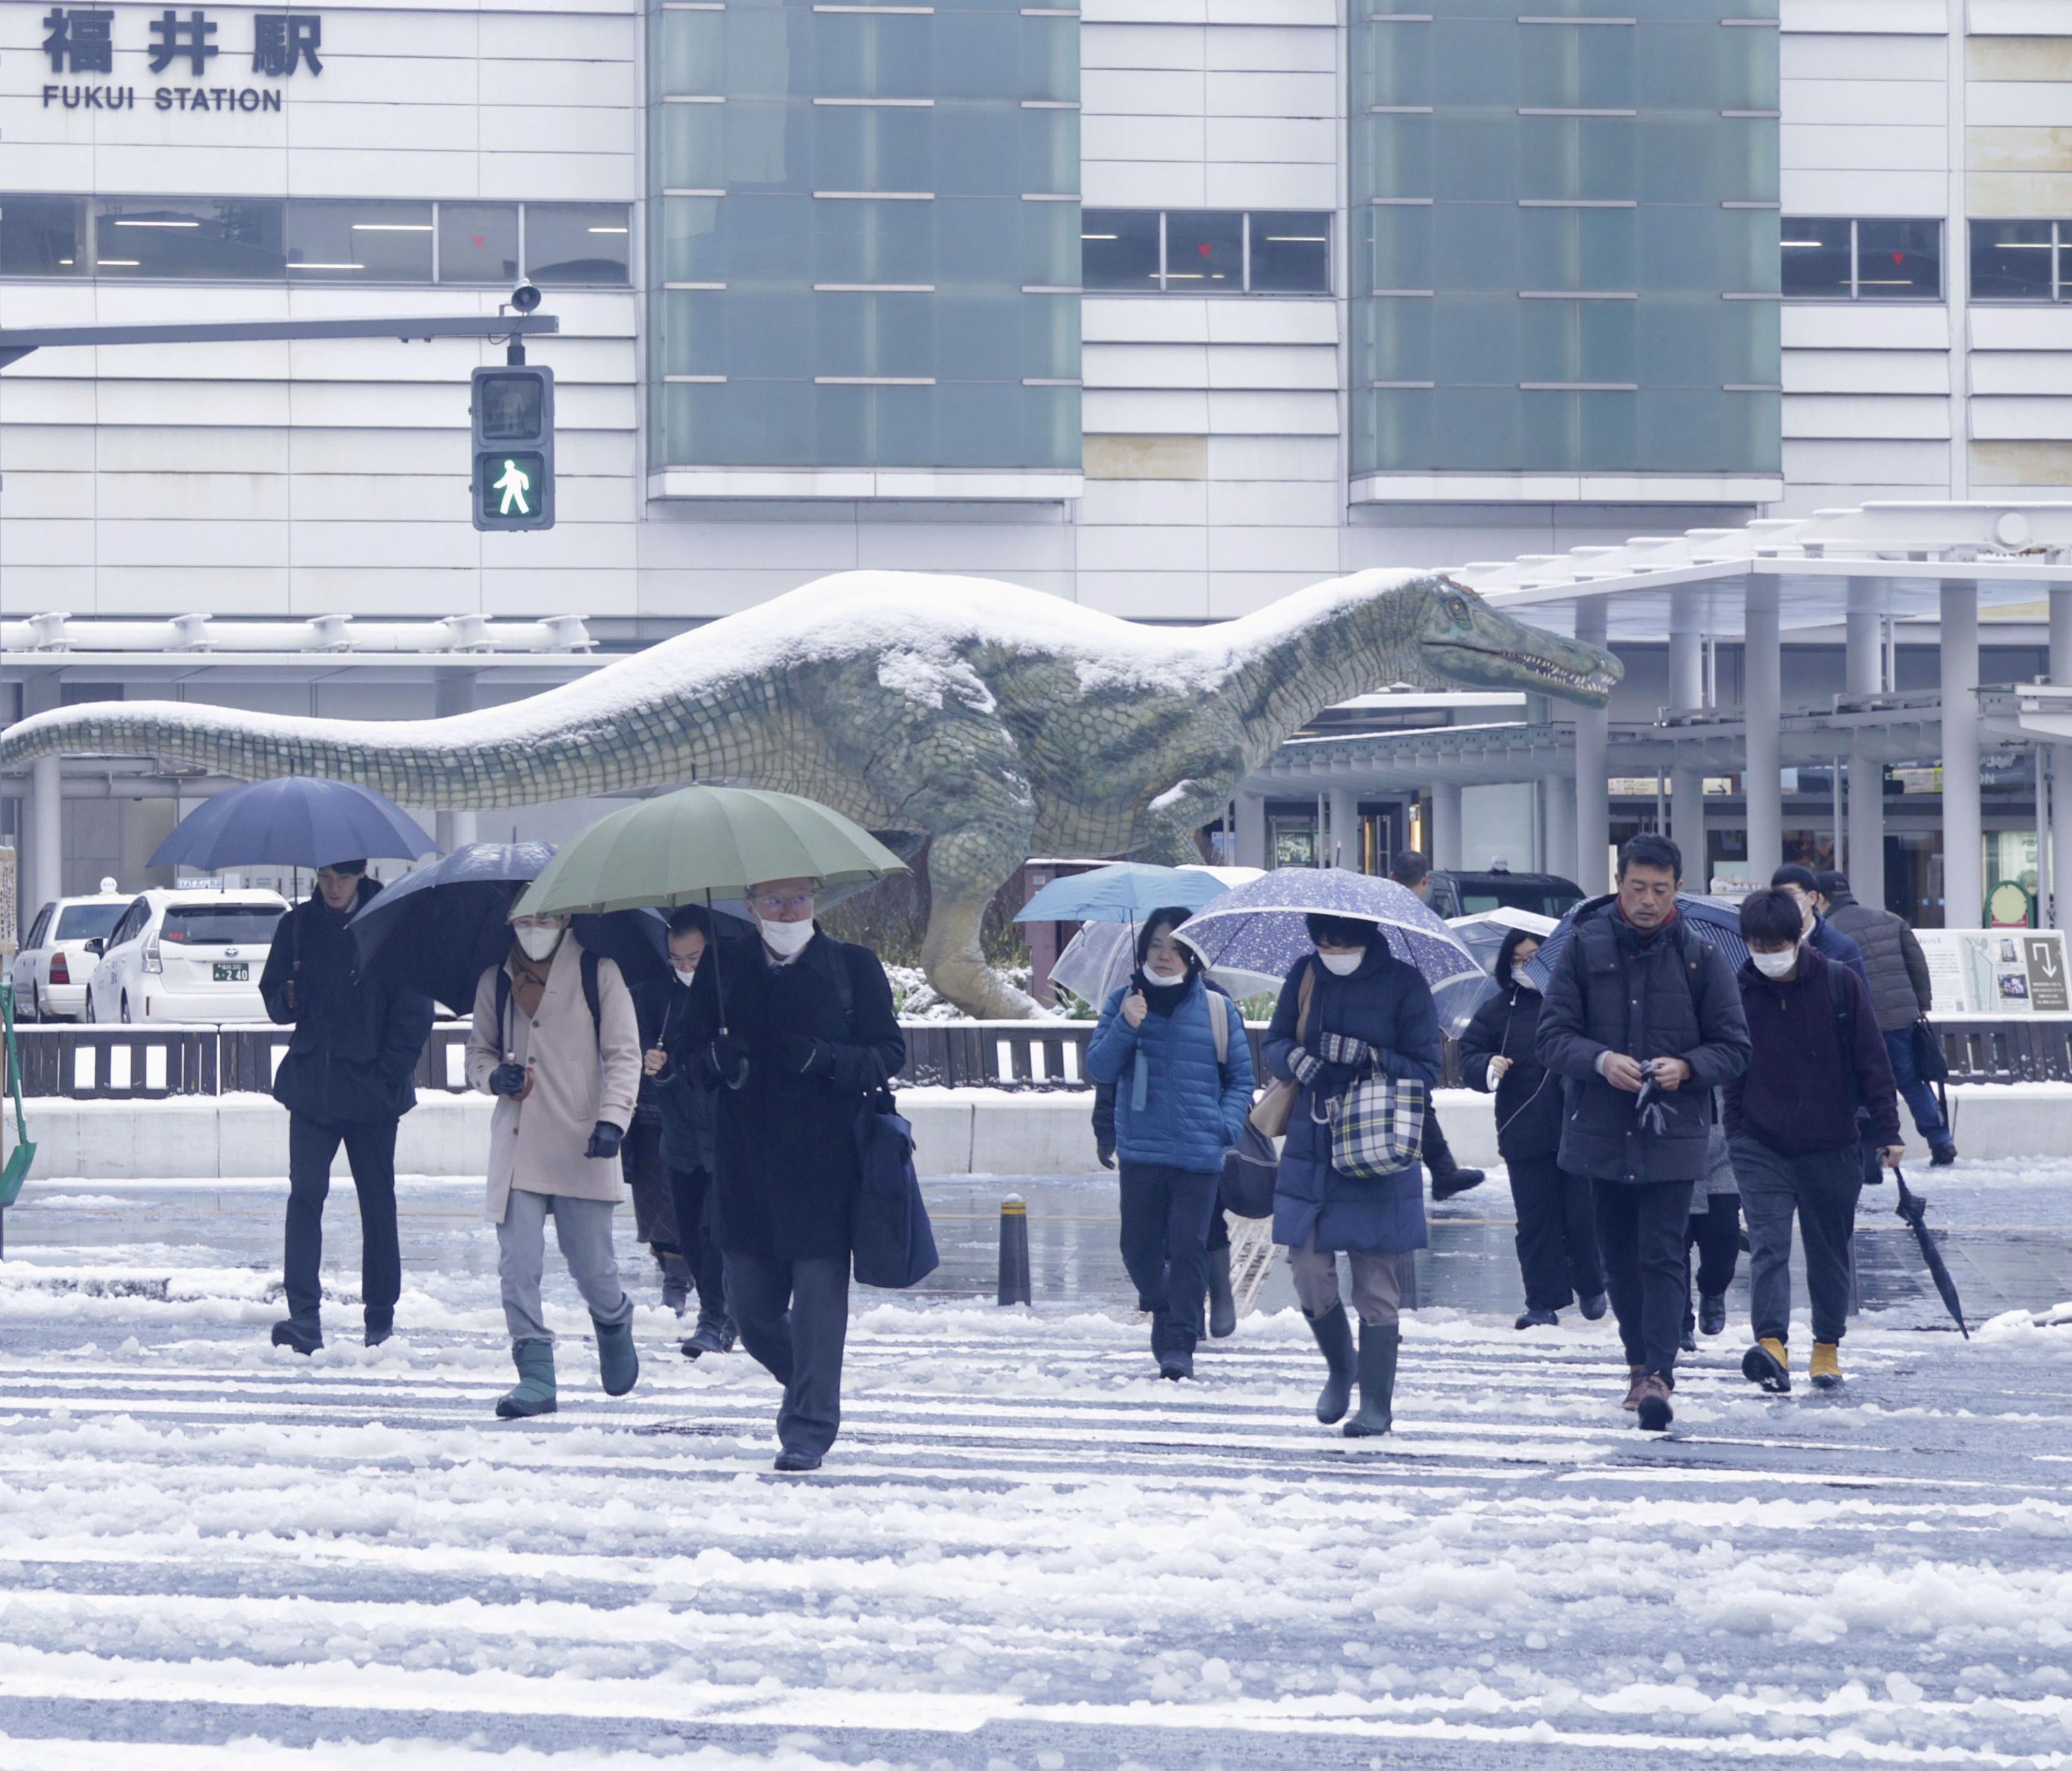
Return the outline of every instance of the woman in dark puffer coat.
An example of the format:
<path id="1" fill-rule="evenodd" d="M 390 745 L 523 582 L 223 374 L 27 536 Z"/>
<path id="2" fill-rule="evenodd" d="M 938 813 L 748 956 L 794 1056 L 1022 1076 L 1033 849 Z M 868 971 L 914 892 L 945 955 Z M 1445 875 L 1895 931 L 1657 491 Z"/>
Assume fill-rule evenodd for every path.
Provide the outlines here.
<path id="1" fill-rule="evenodd" d="M 1576 1299 L 1591 1321 L 1602 1317 L 1608 1305 L 1595 1231 L 1593 1185 L 1588 1178 L 1561 1170 L 1557 1161 L 1564 1094 L 1560 1080 L 1547 1073 L 1534 1050 L 1542 997 L 1523 971 L 1541 943 L 1527 931 L 1514 930 L 1505 938 L 1493 970 L 1499 992 L 1482 1003 L 1459 1042 L 1462 1077 L 1472 1088 L 1495 1093 L 1498 1150 L 1507 1166 L 1517 1216 L 1516 1246 L 1527 1305 L 1514 1325 L 1519 1329 L 1556 1324 L 1558 1310 Z"/>
<path id="2" fill-rule="evenodd" d="M 1311 915 L 1308 931 L 1318 951 L 1299 962 L 1284 984 L 1263 1052 L 1273 1075 L 1299 1083 L 1275 1185 L 1274 1241 L 1288 1247 L 1297 1298 L 1326 1361 L 1330 1377 L 1316 1406 L 1318 1420 L 1330 1424 L 1345 1416 L 1357 1372 L 1362 1405 L 1344 1430 L 1351 1437 L 1387 1433 L 1392 1423 L 1404 1262 L 1428 1241 L 1420 1160 L 1376 1179 L 1347 1176 L 1332 1166 L 1332 1108 L 1362 1079 L 1383 1077 L 1434 1086 L 1441 1068 L 1440 1033 L 1429 987 L 1415 968 L 1393 957 L 1378 926 L 1355 918 Z M 1350 1325 L 1340 1296 L 1338 1255 L 1349 1255 L 1354 1305 L 1362 1322 L 1356 1364 Z M 1306 978 L 1310 999 L 1305 1017 L 1302 1001 Z"/>

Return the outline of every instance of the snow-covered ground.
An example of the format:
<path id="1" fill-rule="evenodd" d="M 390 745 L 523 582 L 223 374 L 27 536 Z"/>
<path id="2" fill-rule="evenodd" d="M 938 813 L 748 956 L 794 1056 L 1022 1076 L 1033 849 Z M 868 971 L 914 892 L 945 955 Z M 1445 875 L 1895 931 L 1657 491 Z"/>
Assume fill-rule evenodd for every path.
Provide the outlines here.
<path id="1" fill-rule="evenodd" d="M 331 1346 L 308 1362 L 265 1345 L 278 1275 L 202 1210 L 84 1185 L 10 1214 L 0 1296 L 0 1771 L 432 1771 L 886 1765 L 975 1771 L 1211 1767 L 1589 1767 L 1716 1763 L 2072 1765 L 2072 1310 L 2006 1313 L 1963 1342 L 1911 1293 L 1852 1327 L 1840 1395 L 1762 1398 L 1738 1377 L 1739 1328 L 1686 1367 L 1672 1435 L 1646 1440 L 1617 1406 L 1624 1378 L 1608 1324 L 1519 1335 L 1503 1317 L 1432 1309 L 1408 1321 L 1396 1436 L 1355 1447 L 1309 1418 L 1319 1365 L 1294 1315 L 1252 1316 L 1179 1387 L 1150 1377 L 1143 1329 L 1116 1313 L 859 1298 L 844 1436 L 817 1477 L 771 1473 L 773 1385 L 742 1355 L 686 1364 L 660 1310 L 642 1312 L 643 1382 L 621 1402 L 602 1397 L 575 1294 L 557 1280 L 563 1411 L 542 1422 L 497 1424 L 490 1403 L 511 1379 L 487 1235 L 457 1190 L 410 1217 L 402 1334 L 373 1351 L 351 1340 L 352 1276 L 330 1269 Z M 2066 1173 L 1936 1177 L 1938 1221 L 1975 1214 L 2062 1253 Z M 351 1189 L 333 1194 L 334 1255 L 352 1252 Z"/>

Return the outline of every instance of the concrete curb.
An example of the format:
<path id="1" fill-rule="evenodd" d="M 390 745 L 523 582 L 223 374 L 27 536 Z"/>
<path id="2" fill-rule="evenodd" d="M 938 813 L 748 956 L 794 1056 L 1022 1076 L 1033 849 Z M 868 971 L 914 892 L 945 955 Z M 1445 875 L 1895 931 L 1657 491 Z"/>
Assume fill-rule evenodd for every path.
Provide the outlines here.
<path id="1" fill-rule="evenodd" d="M 286 1116 L 269 1096 L 254 1094 L 138 1101 L 37 1100 L 29 1104 L 30 1133 L 39 1148 L 35 1167 L 37 1179 L 247 1179 L 283 1176 L 286 1165 Z M 984 1089 L 911 1089 L 899 1095 L 901 1110 L 915 1124 L 919 1171 L 925 1177 L 1084 1174 L 1097 1170 L 1088 1092 L 1018 1093 Z M 1965 1157 L 1985 1160 L 2061 1154 L 2072 1145 L 2072 1084 L 1963 1085 L 1949 1090 L 1955 1132 Z M 443 1177 L 480 1175 L 491 1103 L 487 1096 L 426 1092 L 399 1128 L 397 1172 Z M 1441 1091 L 1434 1099 L 1449 1143 L 1463 1164 L 1488 1167 L 1498 1161 L 1491 1097 L 1466 1091 Z M 1926 1169 L 1928 1154 L 1909 1128 L 1909 1165 Z M 11 1114 L 0 1148 L 13 1148 Z M 333 1172 L 343 1178 L 348 1172 L 342 1154 Z"/>

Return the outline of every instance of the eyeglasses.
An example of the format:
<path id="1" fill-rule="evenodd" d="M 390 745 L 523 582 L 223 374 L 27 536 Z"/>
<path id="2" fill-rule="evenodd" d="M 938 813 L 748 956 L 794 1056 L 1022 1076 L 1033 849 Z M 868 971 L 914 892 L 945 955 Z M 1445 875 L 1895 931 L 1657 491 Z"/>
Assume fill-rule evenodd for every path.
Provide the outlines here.
<path id="1" fill-rule="evenodd" d="M 790 895 L 756 894 L 749 900 L 754 906 L 767 915 L 779 915 L 790 911 L 809 910 L 813 907 L 816 894 L 809 892 Z"/>

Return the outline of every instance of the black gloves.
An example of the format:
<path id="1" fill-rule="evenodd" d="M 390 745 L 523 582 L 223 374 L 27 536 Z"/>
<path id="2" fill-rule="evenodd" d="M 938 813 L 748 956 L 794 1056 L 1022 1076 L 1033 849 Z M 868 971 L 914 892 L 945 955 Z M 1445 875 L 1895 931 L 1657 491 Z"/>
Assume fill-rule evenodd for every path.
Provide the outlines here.
<path id="1" fill-rule="evenodd" d="M 778 1042 L 779 1061 L 787 1072 L 804 1076 L 829 1074 L 833 1066 L 833 1050 L 828 1041 L 806 1036 L 787 1035 Z"/>
<path id="2" fill-rule="evenodd" d="M 1319 1064 L 1312 1084 L 1314 1092 L 1322 1095 L 1334 1097 L 1345 1093 L 1359 1077 L 1359 1066 L 1350 1064 L 1325 1062 Z"/>
<path id="3" fill-rule="evenodd" d="M 749 1051 L 745 1042 L 724 1032 L 713 1039 L 708 1049 L 707 1060 L 717 1081 L 730 1089 L 738 1090 L 746 1083 L 749 1065 Z"/>
<path id="4" fill-rule="evenodd" d="M 526 1072 L 524 1067 L 514 1062 L 506 1062 L 498 1066 L 491 1074 L 488 1079 L 489 1091 L 494 1095 L 516 1096 L 522 1092 L 525 1085 Z"/>
<path id="5" fill-rule="evenodd" d="M 1112 1143 L 1102 1142 L 1097 1144 L 1097 1157 L 1102 1167 L 1107 1169 L 1114 1169 L 1116 1165 L 1116 1146 Z"/>
<path id="6" fill-rule="evenodd" d="M 595 1124 L 585 1151 L 586 1157 L 590 1159 L 609 1159 L 619 1153 L 624 1134 L 621 1128 L 610 1122 L 599 1121 Z"/>

